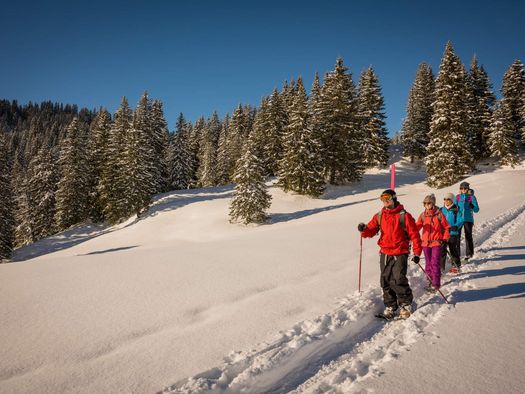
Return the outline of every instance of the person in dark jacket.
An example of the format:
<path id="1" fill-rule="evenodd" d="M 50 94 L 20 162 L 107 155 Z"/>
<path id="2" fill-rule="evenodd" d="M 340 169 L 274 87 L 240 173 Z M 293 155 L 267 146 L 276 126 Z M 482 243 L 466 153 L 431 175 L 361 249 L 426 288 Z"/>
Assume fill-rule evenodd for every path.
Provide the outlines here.
<path id="1" fill-rule="evenodd" d="M 444 205 L 441 210 L 450 225 L 450 236 L 448 242 L 443 243 L 440 266 L 442 272 L 445 271 L 447 252 L 447 248 L 451 258 L 452 267 L 450 271 L 452 273 L 456 273 L 461 271 L 460 249 L 459 240 L 459 231 L 463 224 L 462 216 L 459 213 L 459 209 L 455 203 L 454 205 L 455 196 L 451 193 L 447 193 L 444 197 Z"/>
<path id="2" fill-rule="evenodd" d="M 474 249 L 472 233 L 474 222 L 473 213 L 479 213 L 479 205 L 477 199 L 474 194 L 474 190 L 470 189 L 470 186 L 468 182 L 462 182 L 460 185 L 460 193 L 456 197 L 456 204 L 459 209 L 459 213 L 463 221 L 463 226 L 465 234 L 466 248 L 465 259 L 468 260 L 473 256 Z M 461 227 L 459 230 L 459 242 L 461 242 Z"/>
<path id="3" fill-rule="evenodd" d="M 383 206 L 380 212 L 374 215 L 368 224 L 360 223 L 358 229 L 363 237 L 370 238 L 381 232 L 378 242 L 380 249 L 380 268 L 381 272 L 380 281 L 383 292 L 383 298 L 385 307 L 384 314 L 388 319 L 394 317 L 395 311 L 400 308 L 399 317 L 404 318 L 411 316 L 413 296 L 407 277 L 408 256 L 410 251 L 410 240 L 415 253 L 411 260 L 415 263 L 419 263 L 419 256 L 422 251 L 420 235 L 413 218 L 397 200 L 395 191 L 387 189 L 380 196 Z"/>

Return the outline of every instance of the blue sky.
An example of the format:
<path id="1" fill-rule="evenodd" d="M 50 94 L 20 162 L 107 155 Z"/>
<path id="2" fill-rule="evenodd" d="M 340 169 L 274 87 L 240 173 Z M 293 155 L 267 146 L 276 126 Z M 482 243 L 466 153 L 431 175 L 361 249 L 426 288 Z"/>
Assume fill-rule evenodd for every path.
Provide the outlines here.
<path id="1" fill-rule="evenodd" d="M 124 95 L 134 107 L 145 89 L 153 97 L 163 101 L 166 118 L 172 131 L 180 111 L 192 122 L 202 115 L 210 116 L 215 109 L 222 116 L 242 103 L 258 106 L 261 98 L 293 77 L 302 76 L 308 90 L 316 70 L 322 75 L 334 67 L 336 57 L 342 56 L 356 83 L 362 70 L 372 65 L 378 74 L 385 99 L 388 129 L 391 134 L 399 130 L 404 116 L 407 97 L 419 63 L 429 62 L 437 72 L 447 39 L 451 40 L 456 52 L 468 67 L 474 52 L 487 71 L 498 95 L 503 74 L 516 57 L 525 62 L 525 30 L 523 26 L 524 5 L 518 1 L 284 1 L 134 1 L 50 1 L 2 2 L 0 17 L 2 29 L 2 55 L 0 59 L 0 98 L 17 100 L 21 103 L 49 100 L 95 108 L 103 105 L 113 113 Z"/>

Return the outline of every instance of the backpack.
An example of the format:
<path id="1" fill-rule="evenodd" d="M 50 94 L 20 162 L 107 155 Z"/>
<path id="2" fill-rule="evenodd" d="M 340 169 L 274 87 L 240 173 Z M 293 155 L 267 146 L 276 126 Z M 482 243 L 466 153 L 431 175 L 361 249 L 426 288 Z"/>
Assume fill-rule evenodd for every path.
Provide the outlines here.
<path id="1" fill-rule="evenodd" d="M 472 195 L 468 195 L 468 199 L 465 199 L 464 202 L 471 203 L 472 203 L 473 200 Z M 459 203 L 460 201 L 460 199 L 461 197 L 459 193 L 457 196 L 456 194 L 456 203 Z"/>
<path id="2" fill-rule="evenodd" d="M 444 218 L 444 216 L 440 208 L 438 208 L 438 215 L 437 213 L 438 220 L 442 228 L 443 228 L 442 222 L 442 218 Z M 425 212 L 421 213 L 418 220 L 421 220 L 422 223 L 424 220 L 423 216 Z M 455 213 L 455 218 L 457 218 L 457 209 Z M 457 219 L 456 220 L 457 222 Z"/>
<path id="3" fill-rule="evenodd" d="M 399 211 L 400 218 L 399 219 L 401 226 L 405 232 L 406 233 L 407 233 L 406 229 L 405 216 L 406 211 L 403 209 Z M 381 226 L 382 210 L 378 212 L 377 216 L 377 220 L 379 228 L 381 231 Z"/>

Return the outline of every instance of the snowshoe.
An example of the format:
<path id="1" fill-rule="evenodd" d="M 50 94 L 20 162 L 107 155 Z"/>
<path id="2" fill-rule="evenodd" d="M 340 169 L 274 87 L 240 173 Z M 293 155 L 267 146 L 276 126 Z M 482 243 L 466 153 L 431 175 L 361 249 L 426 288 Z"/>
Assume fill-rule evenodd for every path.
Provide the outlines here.
<path id="1" fill-rule="evenodd" d="M 410 317 L 412 313 L 412 309 L 411 305 L 403 305 L 400 310 L 399 317 L 402 319 L 406 319 Z"/>
<path id="2" fill-rule="evenodd" d="M 461 268 L 456 267 L 452 267 L 448 272 L 448 273 L 453 274 L 457 274 L 461 273 Z"/>

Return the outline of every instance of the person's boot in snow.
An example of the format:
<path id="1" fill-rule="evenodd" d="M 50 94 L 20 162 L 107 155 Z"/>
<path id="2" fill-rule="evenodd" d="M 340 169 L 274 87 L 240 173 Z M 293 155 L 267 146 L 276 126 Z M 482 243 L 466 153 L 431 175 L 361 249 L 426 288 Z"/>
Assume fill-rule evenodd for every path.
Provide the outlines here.
<path id="1" fill-rule="evenodd" d="M 412 310 L 411 305 L 402 305 L 400 311 L 400 315 L 399 313 L 400 318 L 405 319 L 409 318 L 411 316 Z"/>
<path id="2" fill-rule="evenodd" d="M 431 282 L 429 281 L 428 280 L 427 285 L 425 288 L 425 292 L 430 293 L 436 292 L 435 291 L 435 290 Z"/>
<path id="3" fill-rule="evenodd" d="M 383 312 L 383 316 L 384 314 L 385 318 L 390 319 L 394 318 L 395 314 L 395 311 L 393 307 L 386 307 Z"/>

